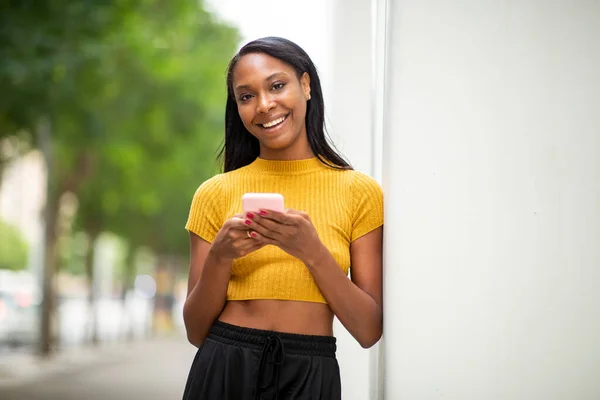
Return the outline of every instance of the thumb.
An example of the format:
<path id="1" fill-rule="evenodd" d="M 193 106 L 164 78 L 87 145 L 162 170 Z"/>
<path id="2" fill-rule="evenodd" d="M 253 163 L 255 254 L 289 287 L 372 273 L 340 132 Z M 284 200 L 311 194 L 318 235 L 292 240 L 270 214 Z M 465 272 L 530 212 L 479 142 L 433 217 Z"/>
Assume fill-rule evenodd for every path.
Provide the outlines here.
<path id="1" fill-rule="evenodd" d="M 285 212 L 287 214 L 294 215 L 298 215 L 302 214 L 302 212 L 294 209 L 285 209 L 284 213 Z"/>
<path id="2" fill-rule="evenodd" d="M 310 218 L 307 212 L 296 210 L 291 209 L 287 209 L 286 212 L 287 215 L 291 215 L 302 218 L 302 219 L 310 221 Z"/>

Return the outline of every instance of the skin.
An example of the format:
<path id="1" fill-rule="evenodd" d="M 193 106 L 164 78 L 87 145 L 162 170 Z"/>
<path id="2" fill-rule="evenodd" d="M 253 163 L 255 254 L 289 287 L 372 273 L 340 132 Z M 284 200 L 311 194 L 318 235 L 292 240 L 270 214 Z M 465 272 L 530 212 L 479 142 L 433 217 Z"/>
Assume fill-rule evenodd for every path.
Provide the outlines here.
<path id="1" fill-rule="evenodd" d="M 263 210 L 259 213 L 239 214 L 225 222 L 212 244 L 190 232 L 191 257 L 187 299 L 184 308 L 184 318 L 190 342 L 197 346 L 201 345 L 215 319 L 235 325 L 284 332 L 331 336 L 334 314 L 363 347 L 368 348 L 378 341 L 382 333 L 382 246 L 383 228 L 378 228 L 351 243 L 351 279 L 348 279 L 329 251 L 320 240 L 308 214 L 290 209 L 282 213 Z M 307 102 L 310 96 L 310 77 L 306 72 L 299 78 L 293 68 L 279 60 L 263 53 L 243 55 L 234 70 L 233 83 L 239 114 L 247 130 L 260 141 L 260 158 L 274 160 L 297 160 L 315 157 L 307 140 L 305 120 Z M 265 300 L 226 301 L 226 293 L 233 260 L 257 250 L 268 244 L 277 246 L 303 262 L 311 273 L 328 304 L 297 301 Z M 279 127 L 270 130 L 260 126 L 283 116 L 287 118 Z"/>

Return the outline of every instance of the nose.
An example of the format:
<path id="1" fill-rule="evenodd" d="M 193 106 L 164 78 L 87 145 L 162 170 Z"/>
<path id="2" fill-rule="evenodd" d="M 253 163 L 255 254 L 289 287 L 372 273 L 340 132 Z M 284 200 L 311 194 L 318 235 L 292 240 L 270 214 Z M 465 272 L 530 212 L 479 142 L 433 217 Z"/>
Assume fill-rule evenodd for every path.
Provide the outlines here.
<path id="1" fill-rule="evenodd" d="M 257 97 L 257 110 L 256 108 L 257 113 L 267 113 L 276 106 L 275 102 L 272 97 L 268 94 L 262 94 L 258 96 Z"/>

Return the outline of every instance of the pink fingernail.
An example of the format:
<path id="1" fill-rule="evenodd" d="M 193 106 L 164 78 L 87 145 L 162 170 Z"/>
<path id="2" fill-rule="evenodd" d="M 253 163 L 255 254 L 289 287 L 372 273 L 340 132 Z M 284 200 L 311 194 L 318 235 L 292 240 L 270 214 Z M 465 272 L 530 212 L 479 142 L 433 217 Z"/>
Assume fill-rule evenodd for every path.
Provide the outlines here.
<path id="1" fill-rule="evenodd" d="M 267 215 L 267 212 L 263 210 L 261 210 L 260 213 L 260 215 L 265 216 L 263 215 Z"/>
<path id="2" fill-rule="evenodd" d="M 247 220 L 246 219 L 245 224 L 250 225 L 252 222 L 249 220 Z"/>
<path id="3" fill-rule="evenodd" d="M 247 217 L 251 219 L 255 218 L 253 217 L 255 216 L 251 213 L 247 213 Z"/>
<path id="4" fill-rule="evenodd" d="M 252 238 L 256 238 L 257 236 L 258 235 L 254 232 L 252 232 L 251 235 Z"/>

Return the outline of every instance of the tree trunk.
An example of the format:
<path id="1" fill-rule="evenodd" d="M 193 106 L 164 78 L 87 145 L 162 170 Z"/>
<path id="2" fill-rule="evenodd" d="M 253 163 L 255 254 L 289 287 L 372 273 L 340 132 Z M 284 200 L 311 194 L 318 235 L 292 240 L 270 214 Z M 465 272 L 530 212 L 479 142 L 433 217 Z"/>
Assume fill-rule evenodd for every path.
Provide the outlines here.
<path id="1" fill-rule="evenodd" d="M 125 262 L 124 274 L 122 278 L 122 285 L 121 298 L 123 311 L 123 315 L 126 315 L 128 320 L 128 328 L 124 338 L 128 341 L 132 341 L 134 337 L 133 321 L 130 312 L 127 307 L 127 295 L 129 291 L 133 288 L 136 271 L 136 266 L 134 263 L 134 255 L 135 253 L 133 248 L 129 248 Z"/>
<path id="2" fill-rule="evenodd" d="M 87 322 L 90 334 L 89 339 L 90 343 L 97 347 L 99 343 L 96 302 L 96 293 L 97 295 L 94 269 L 95 247 L 96 240 L 99 234 L 97 231 L 91 230 L 87 231 L 89 241 L 88 248 L 87 247 L 85 262 L 88 287 L 88 320 Z"/>
<path id="3" fill-rule="evenodd" d="M 4 160 L 0 159 L 0 192 L 2 188 L 3 179 L 4 175 L 4 171 L 7 163 Z"/>
<path id="4" fill-rule="evenodd" d="M 42 298 L 40 332 L 40 352 L 42 356 L 49 356 L 54 348 L 55 316 L 55 301 L 54 280 L 57 264 L 57 228 L 58 198 L 50 182 L 52 167 L 51 140 L 51 132 L 48 120 L 42 119 L 37 128 L 37 135 L 39 140 L 40 148 L 44 156 L 47 172 L 46 203 L 44 213 L 44 220 L 45 224 L 44 233 L 44 260 L 42 282 Z"/>
<path id="5" fill-rule="evenodd" d="M 57 210 L 56 199 L 48 199 L 46 206 L 45 216 L 45 244 L 42 293 L 41 327 L 40 331 L 41 335 L 41 353 L 44 357 L 50 355 L 55 344 L 56 324 L 56 297 L 54 283 L 54 277 L 56 273 L 57 265 Z"/>
<path id="6" fill-rule="evenodd" d="M 167 256 L 162 256 L 158 258 L 158 263 L 156 267 L 155 277 L 157 285 L 157 291 L 154 300 L 153 331 L 159 335 L 172 333 L 174 329 L 173 310 L 175 285 L 176 281 L 174 272 L 175 270 L 173 259 Z"/>

